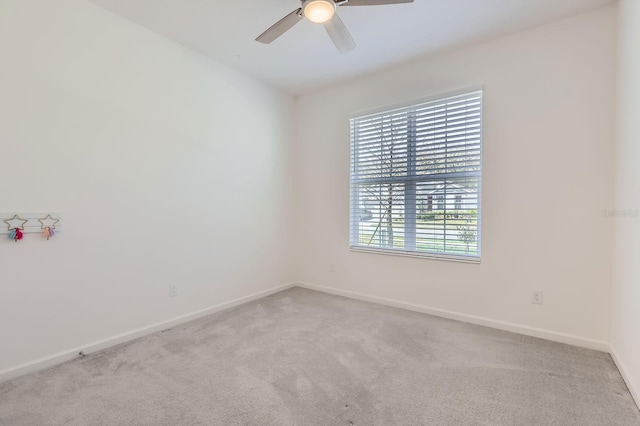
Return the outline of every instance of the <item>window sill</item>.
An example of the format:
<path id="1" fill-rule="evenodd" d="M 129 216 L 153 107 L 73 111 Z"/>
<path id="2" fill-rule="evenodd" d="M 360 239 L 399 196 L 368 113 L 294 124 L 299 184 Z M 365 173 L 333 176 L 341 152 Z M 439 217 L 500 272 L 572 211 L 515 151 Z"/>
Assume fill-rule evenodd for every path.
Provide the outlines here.
<path id="1" fill-rule="evenodd" d="M 464 263 L 479 264 L 481 263 L 481 257 L 472 257 L 449 255 L 440 255 L 432 253 L 426 253 L 397 250 L 370 248 L 358 246 L 350 246 L 350 251 L 355 252 L 372 253 L 372 254 L 396 256 L 431 259 Z"/>

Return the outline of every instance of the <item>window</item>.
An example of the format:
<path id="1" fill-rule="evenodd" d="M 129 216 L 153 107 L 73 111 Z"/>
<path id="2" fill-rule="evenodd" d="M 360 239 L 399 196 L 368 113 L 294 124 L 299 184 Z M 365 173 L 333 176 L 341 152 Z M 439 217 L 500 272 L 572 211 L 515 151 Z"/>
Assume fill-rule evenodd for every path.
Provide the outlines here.
<path id="1" fill-rule="evenodd" d="M 477 91 L 402 108 L 351 118 L 351 191 L 350 244 L 352 248 L 473 260 L 480 259 L 481 154 L 482 142 L 482 91 Z"/>

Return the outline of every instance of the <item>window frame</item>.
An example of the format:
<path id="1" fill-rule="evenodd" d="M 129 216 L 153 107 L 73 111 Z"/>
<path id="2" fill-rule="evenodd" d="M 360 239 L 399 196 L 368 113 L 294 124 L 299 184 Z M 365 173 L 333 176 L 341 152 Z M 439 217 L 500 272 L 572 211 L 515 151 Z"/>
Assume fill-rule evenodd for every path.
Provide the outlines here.
<path id="1" fill-rule="evenodd" d="M 477 194 L 477 255 L 463 255 L 447 253 L 430 252 L 384 247 L 352 245 L 353 208 L 354 202 L 359 203 L 358 193 L 354 191 L 354 184 L 352 180 L 352 172 L 354 153 L 354 146 L 350 135 L 350 159 L 349 188 L 350 192 L 349 215 L 349 251 L 376 254 L 430 259 L 468 263 L 481 263 L 482 253 L 482 192 L 483 170 L 484 124 L 484 86 L 472 86 L 417 99 L 397 104 L 380 107 L 372 110 L 360 111 L 351 114 L 350 121 L 369 115 L 379 114 L 405 108 L 418 107 L 423 104 L 439 101 L 461 96 L 471 95 L 480 91 L 481 97 L 480 120 L 480 152 Z M 409 245 L 415 246 L 416 233 L 415 228 L 415 222 L 408 230 L 405 226 L 405 238 L 413 239 L 414 243 Z M 403 182 L 405 186 L 405 192 L 410 192 L 411 183 Z M 432 197 L 432 206 L 434 209 L 439 201 Z M 414 214 L 417 212 L 409 213 L 405 211 L 405 215 Z M 417 181 L 413 181 L 414 188 Z M 410 146 L 411 141 L 407 141 Z M 413 193 L 415 198 L 415 189 Z"/>

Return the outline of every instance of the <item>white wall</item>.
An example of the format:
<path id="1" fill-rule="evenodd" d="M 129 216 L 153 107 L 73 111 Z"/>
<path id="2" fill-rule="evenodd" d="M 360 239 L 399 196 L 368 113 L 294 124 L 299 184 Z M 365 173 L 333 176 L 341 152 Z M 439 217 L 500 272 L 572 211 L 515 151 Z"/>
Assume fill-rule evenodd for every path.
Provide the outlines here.
<path id="1" fill-rule="evenodd" d="M 65 230 L 48 242 L 33 234 L 17 245 L 4 238 L 0 242 L 0 373 L 38 359 L 290 282 L 289 267 L 291 188 L 292 99 L 82 0 L 1 0 L 0 9 L 0 212 L 61 212 Z M 179 283 L 179 297 L 168 299 L 168 284 Z"/>
<path id="2" fill-rule="evenodd" d="M 636 0 L 621 0 L 619 4 L 619 62 L 618 85 L 618 136 L 617 140 L 615 185 L 616 191 L 615 207 L 622 212 L 640 210 L 640 122 L 638 118 L 640 114 L 640 52 L 639 48 L 640 34 L 640 3 Z M 622 216 L 615 219 L 614 238 L 614 275 L 612 341 L 613 353 L 638 404 L 640 404 L 640 265 L 640 218 Z"/>
<path id="3" fill-rule="evenodd" d="M 305 283 L 477 317 L 497 321 L 490 324 L 512 328 L 509 324 L 551 331 L 564 340 L 604 349 L 610 338 L 612 220 L 602 218 L 602 210 L 612 206 L 613 147 L 615 128 L 616 6 L 611 6 L 492 42 L 404 65 L 301 98 L 297 103 L 298 141 L 296 156 L 297 235 L 300 239 L 297 261 L 297 276 Z M 350 252 L 348 248 L 349 164 L 349 117 L 352 113 L 480 84 L 484 86 L 484 152 L 482 264 L 478 265 Z M 530 296 L 532 289 L 544 290 L 544 306 L 531 305 Z M 329 264 L 335 264 L 335 272 L 330 272 Z"/>

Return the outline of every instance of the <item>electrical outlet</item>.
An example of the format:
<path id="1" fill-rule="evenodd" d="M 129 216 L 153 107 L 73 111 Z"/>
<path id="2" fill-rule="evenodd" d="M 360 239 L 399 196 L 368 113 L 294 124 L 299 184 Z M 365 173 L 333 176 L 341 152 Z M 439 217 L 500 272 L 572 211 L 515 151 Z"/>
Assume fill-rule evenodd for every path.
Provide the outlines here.
<path id="1" fill-rule="evenodd" d="M 543 292 L 541 291 L 534 290 L 531 294 L 531 303 L 534 304 L 543 305 Z"/>
<path id="2" fill-rule="evenodd" d="M 335 266 L 334 264 L 330 264 L 329 267 L 329 271 L 333 273 L 334 271 L 335 273 Z"/>
<path id="3" fill-rule="evenodd" d="M 170 297 L 176 297 L 177 295 L 177 285 L 175 284 L 171 284 L 170 286 L 169 284 L 168 295 Z"/>

